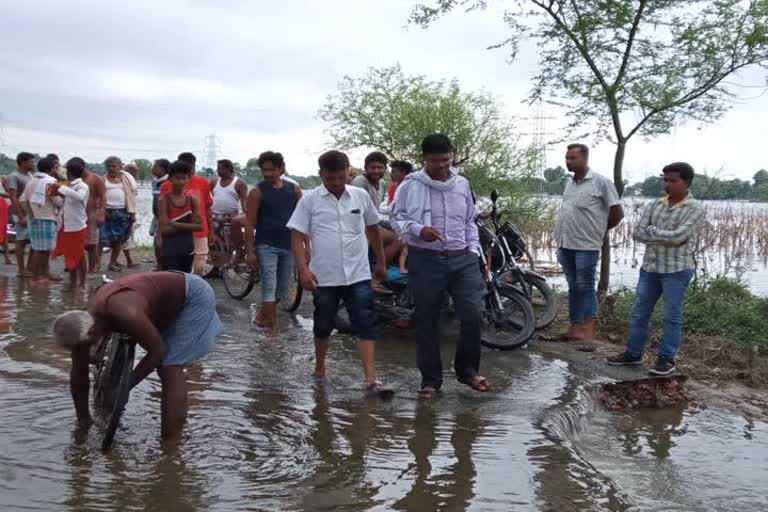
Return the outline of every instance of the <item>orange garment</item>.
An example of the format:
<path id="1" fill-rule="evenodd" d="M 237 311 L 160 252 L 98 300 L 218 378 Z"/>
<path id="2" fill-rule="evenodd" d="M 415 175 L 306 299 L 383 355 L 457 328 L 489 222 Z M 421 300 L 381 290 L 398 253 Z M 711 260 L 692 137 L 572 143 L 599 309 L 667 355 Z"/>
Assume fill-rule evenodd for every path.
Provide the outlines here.
<path id="1" fill-rule="evenodd" d="M 59 230 L 57 237 L 57 243 L 55 249 L 52 254 L 52 260 L 63 255 L 65 259 L 65 268 L 69 271 L 76 269 L 85 255 L 86 244 L 89 238 L 88 234 L 89 232 L 88 227 L 81 230 L 73 232 L 66 232 Z"/>
<path id="2" fill-rule="evenodd" d="M 9 208 L 8 204 L 4 198 L 0 198 L 0 243 L 5 242 L 7 238 L 8 212 Z"/>
<path id="3" fill-rule="evenodd" d="M 195 175 L 190 178 L 185 188 L 186 193 L 197 198 L 200 206 L 200 214 L 202 218 L 203 227 L 202 230 L 193 232 L 193 237 L 198 238 L 207 238 L 209 230 L 208 221 L 208 211 L 213 204 L 213 200 L 208 180 L 200 176 Z M 160 194 L 165 195 L 169 193 L 171 189 L 171 184 L 170 180 L 166 180 L 161 187 Z"/>

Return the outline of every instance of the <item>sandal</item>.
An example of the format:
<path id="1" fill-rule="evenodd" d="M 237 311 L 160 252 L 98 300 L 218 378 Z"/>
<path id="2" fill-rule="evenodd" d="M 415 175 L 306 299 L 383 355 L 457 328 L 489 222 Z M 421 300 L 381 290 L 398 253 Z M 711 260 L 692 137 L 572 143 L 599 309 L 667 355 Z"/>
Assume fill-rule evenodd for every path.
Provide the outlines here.
<path id="1" fill-rule="evenodd" d="M 430 385 L 426 385 L 419 390 L 417 394 L 419 398 L 424 399 L 432 399 L 436 396 L 439 391 L 438 389 Z"/>
<path id="2" fill-rule="evenodd" d="M 364 389 L 366 396 L 371 397 L 379 397 L 383 399 L 388 399 L 394 396 L 395 392 L 392 388 L 385 386 L 378 382 L 374 382 L 366 385 Z"/>
<path id="3" fill-rule="evenodd" d="M 491 390 L 490 386 L 485 378 L 481 376 L 475 376 L 471 378 L 466 380 L 461 380 L 460 382 L 468 386 L 474 390 L 480 392 L 487 392 Z"/>

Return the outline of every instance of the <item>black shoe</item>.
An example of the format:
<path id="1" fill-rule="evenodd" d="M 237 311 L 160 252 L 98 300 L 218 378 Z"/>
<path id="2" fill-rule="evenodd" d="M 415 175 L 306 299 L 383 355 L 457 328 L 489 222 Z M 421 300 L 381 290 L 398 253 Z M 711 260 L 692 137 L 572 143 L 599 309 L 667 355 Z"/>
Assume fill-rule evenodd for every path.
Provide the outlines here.
<path id="1" fill-rule="evenodd" d="M 619 366 L 639 365 L 642 364 L 642 356 L 635 355 L 628 353 L 626 351 L 618 355 L 607 357 L 606 361 L 608 365 Z"/>
<path id="2" fill-rule="evenodd" d="M 676 368 L 674 359 L 664 358 L 659 358 L 653 368 L 649 369 L 649 374 L 654 375 L 659 375 L 661 376 L 668 375 L 676 371 Z"/>

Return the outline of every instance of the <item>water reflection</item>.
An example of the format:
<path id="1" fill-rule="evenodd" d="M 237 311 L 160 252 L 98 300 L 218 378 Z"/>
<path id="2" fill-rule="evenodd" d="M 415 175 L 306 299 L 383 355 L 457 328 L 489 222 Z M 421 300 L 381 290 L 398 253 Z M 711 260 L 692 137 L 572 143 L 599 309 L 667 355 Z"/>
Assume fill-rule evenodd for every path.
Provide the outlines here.
<path id="1" fill-rule="evenodd" d="M 420 402 L 413 394 L 417 379 L 413 339 L 402 333 L 384 334 L 377 353 L 381 374 L 401 392 L 392 402 L 363 399 L 359 389 L 360 369 L 354 340 L 336 338 L 330 354 L 331 380 L 319 387 L 311 379 L 312 342 L 307 319 L 284 322 L 279 336 L 268 336 L 251 327 L 248 305 L 226 299 L 215 281 L 225 332 L 211 357 L 187 369 L 191 413 L 183 442 L 176 451 L 162 451 L 159 440 L 159 382 L 154 374 L 133 392 L 113 451 L 105 456 L 99 449 L 104 426 L 100 420 L 86 432 L 76 428 L 67 386 L 68 356 L 52 346 L 47 330 L 54 315 L 87 299 L 87 294 L 64 294 L 59 287 L 33 289 L 14 279 L 0 278 L 0 485 L 0 510 L 188 510 L 192 511 L 287 510 L 428 510 L 537 511 L 541 510 L 618 511 L 626 508 L 613 480 L 644 510 L 701 510 L 701 501 L 691 489 L 704 488 L 708 501 L 732 502 L 745 512 L 767 510 L 762 506 L 768 427 L 757 420 L 743 421 L 709 412 L 636 417 L 581 410 L 583 381 L 562 362 L 525 351 L 485 353 L 482 370 L 496 387 L 492 394 L 480 396 L 446 378 L 444 394 L 433 402 Z M 735 476 L 721 474 L 723 460 L 739 459 Z M 452 341 L 447 340 L 444 355 L 450 358 Z"/>

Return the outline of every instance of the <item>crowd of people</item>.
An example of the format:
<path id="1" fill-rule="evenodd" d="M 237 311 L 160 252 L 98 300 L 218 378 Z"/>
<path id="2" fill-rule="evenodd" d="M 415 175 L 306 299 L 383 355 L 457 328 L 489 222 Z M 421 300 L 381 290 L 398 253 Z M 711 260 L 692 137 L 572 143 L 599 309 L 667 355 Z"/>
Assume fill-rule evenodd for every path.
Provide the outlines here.
<path id="1" fill-rule="evenodd" d="M 354 173 L 346 153 L 330 150 L 317 159 L 322 185 L 306 192 L 285 175 L 286 162 L 280 152 L 266 151 L 257 158 L 264 179 L 249 191 L 229 160 L 218 161 L 217 178 L 210 181 L 195 174 L 195 155 L 182 152 L 175 161 L 157 160 L 154 164 L 152 233 L 157 263 L 155 271 L 130 274 L 96 290 L 87 311 L 70 311 L 58 317 L 53 326 L 56 341 L 72 351 L 71 387 L 79 420 L 88 424 L 88 350 L 105 332 L 118 331 L 129 334 L 148 351 L 134 371 L 134 386 L 156 369 L 162 381 L 162 436 L 177 437 L 186 416 L 186 394 L 182 368 L 210 352 L 221 329 L 212 288 L 200 276 L 217 223 L 228 222 L 237 254 L 244 264 L 260 268 L 261 302 L 255 324 L 273 330 L 277 327 L 277 303 L 286 299 L 295 271 L 304 289 L 313 293 L 314 377 L 320 385 L 326 377 L 326 361 L 337 310 L 343 300 L 357 338 L 365 395 L 388 397 L 395 392 L 376 378 L 374 295 L 385 281 L 387 266 L 407 275 L 414 302 L 418 368 L 422 378 L 417 394 L 426 400 L 440 393 L 443 382 L 440 315 L 446 295 L 450 296 L 460 325 L 453 366 L 456 379 L 477 392 L 490 391 L 490 381 L 480 373 L 482 308 L 485 287 L 478 260 L 481 250 L 476 219 L 478 214 L 471 186 L 454 165 L 452 142 L 444 134 L 431 134 L 422 141 L 422 168 L 416 172 L 410 162 L 392 161 L 377 151 L 366 156 L 362 173 Z M 84 284 L 86 271 L 97 271 L 102 247 L 110 247 L 109 271 L 121 271 L 120 253 L 130 249 L 131 234 L 136 224 L 136 180 L 116 156 L 107 159 L 104 179 L 91 173 L 79 157 L 66 162 L 66 179 L 57 178 L 58 160 L 49 156 L 36 162 L 24 152 L 18 158 L 18 170 L 3 183 L 15 215 L 17 271 L 40 282 L 55 280 L 48 268 L 49 254 L 63 254 L 72 283 Z M 686 163 L 675 163 L 663 168 L 666 197 L 648 204 L 634 235 L 647 246 L 626 351 L 608 359 L 608 364 L 641 364 L 651 310 L 662 295 L 665 307 L 664 335 L 658 361 L 651 371 L 662 375 L 673 371 L 681 337 L 682 304 L 693 272 L 693 258 L 689 244 L 705 213 L 689 192 L 694 170 Z M 589 168 L 587 146 L 569 145 L 565 161 L 571 174 L 557 219 L 558 256 L 568 283 L 570 327 L 559 340 L 593 340 L 598 309 L 595 281 L 599 252 L 608 231 L 622 221 L 623 211 L 614 184 Z M 32 256 L 25 267 L 24 248 L 29 243 Z M 392 176 L 389 186 L 384 181 L 388 167 Z"/>

